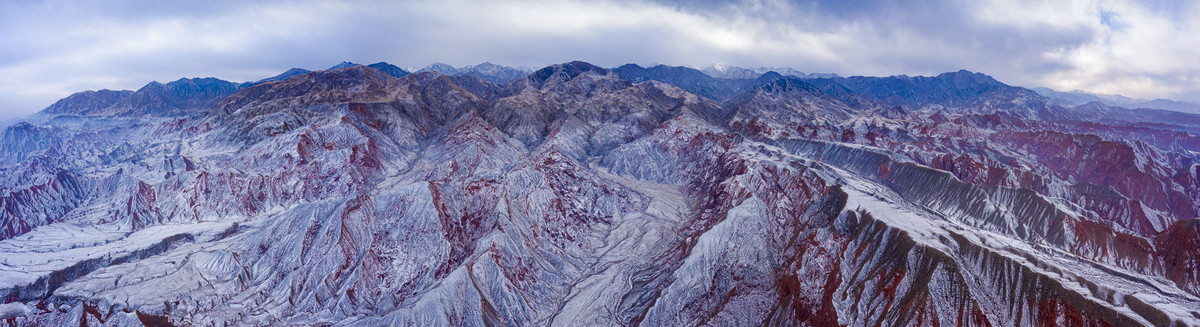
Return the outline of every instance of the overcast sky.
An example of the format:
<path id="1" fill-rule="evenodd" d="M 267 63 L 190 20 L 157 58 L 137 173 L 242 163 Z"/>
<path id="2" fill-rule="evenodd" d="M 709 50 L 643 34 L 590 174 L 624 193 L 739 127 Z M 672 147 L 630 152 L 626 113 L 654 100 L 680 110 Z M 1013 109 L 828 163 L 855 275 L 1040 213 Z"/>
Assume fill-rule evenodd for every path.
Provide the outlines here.
<path id="1" fill-rule="evenodd" d="M 987 73 L 1008 84 L 1119 94 L 1135 97 L 1200 100 L 1200 4 L 1195 1 L 1035 1 L 1013 0 L 952 1 L 877 1 L 855 0 L 805 1 L 360 1 L 156 1 L 4 1 L 0 2 L 0 119 L 28 115 L 71 93 L 91 89 L 136 89 L 149 82 L 211 76 L 234 81 L 259 80 L 292 67 L 323 69 L 345 60 L 363 63 L 386 61 L 402 67 L 421 67 L 436 61 L 458 66 L 483 62 L 539 67 L 578 59 L 611 68 L 625 63 L 706 66 L 717 63 L 750 67 L 785 66 L 808 72 L 830 72 L 846 75 L 928 75 L 963 69 Z"/>

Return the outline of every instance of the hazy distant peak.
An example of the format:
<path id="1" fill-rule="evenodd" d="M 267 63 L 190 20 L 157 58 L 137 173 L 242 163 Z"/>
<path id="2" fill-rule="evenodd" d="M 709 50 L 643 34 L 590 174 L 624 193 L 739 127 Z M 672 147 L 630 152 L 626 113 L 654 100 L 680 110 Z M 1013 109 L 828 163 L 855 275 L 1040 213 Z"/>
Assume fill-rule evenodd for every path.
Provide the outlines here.
<path id="1" fill-rule="evenodd" d="M 988 75 L 981 73 L 972 72 L 964 69 L 959 71 L 942 73 L 935 77 L 938 79 L 947 79 L 955 81 L 966 82 L 992 84 L 997 84 L 1001 83 Z"/>
<path id="2" fill-rule="evenodd" d="M 473 76 L 490 82 L 502 84 L 528 76 L 533 70 L 525 67 L 514 67 L 497 64 L 490 62 L 484 62 L 479 64 L 471 65 L 460 67 L 456 67 L 443 63 L 435 63 L 419 70 L 416 72 L 437 72 L 443 75 L 450 76 Z"/>
<path id="3" fill-rule="evenodd" d="M 581 61 L 574 61 L 566 63 L 554 65 L 543 68 L 532 73 L 529 77 L 531 81 L 540 86 L 552 81 L 565 81 L 570 80 L 579 75 L 590 72 L 601 74 L 608 74 L 609 70 Z"/>
<path id="4" fill-rule="evenodd" d="M 292 68 L 278 75 L 260 80 L 252 84 L 258 84 L 267 82 L 284 80 L 293 76 L 305 74 L 312 71 L 300 68 Z"/>
<path id="5" fill-rule="evenodd" d="M 718 63 L 700 70 L 709 76 L 717 78 L 738 79 L 752 79 L 761 75 L 761 73 L 751 69 L 736 66 L 732 66 Z"/>
<path id="6" fill-rule="evenodd" d="M 613 69 L 616 70 L 633 70 L 640 71 L 648 69 L 646 68 L 641 66 L 633 63 L 628 63 Z"/>
<path id="7" fill-rule="evenodd" d="M 461 68 L 456 75 L 466 75 L 478 77 L 491 82 L 504 84 L 514 80 L 520 79 L 529 75 L 533 70 L 521 67 L 514 67 L 496 64 L 489 62 L 485 62 L 480 64 L 468 66 Z"/>
<path id="8" fill-rule="evenodd" d="M 235 92 L 242 87 L 239 84 L 211 77 L 203 78 L 182 78 L 165 84 L 157 81 L 150 82 L 135 91 L 124 90 L 120 91 L 103 90 L 78 92 L 60 100 L 43 110 L 46 114 L 65 114 L 91 116 L 166 116 L 187 115 L 206 109 L 220 99 Z"/>
<path id="9" fill-rule="evenodd" d="M 418 72 L 427 72 L 431 71 L 440 73 L 444 75 L 450 76 L 458 74 L 460 70 L 448 64 L 438 62 L 429 65 L 417 71 Z"/>
<path id="10" fill-rule="evenodd" d="M 336 69 L 350 67 L 355 66 L 359 66 L 359 64 L 348 61 L 344 61 L 340 63 L 329 68 L 330 69 Z"/>
<path id="11" fill-rule="evenodd" d="M 380 62 L 372 64 L 366 66 L 368 67 L 377 69 L 393 77 L 397 78 L 405 76 L 411 73 L 410 72 L 397 66 L 391 64 L 386 62 Z"/>

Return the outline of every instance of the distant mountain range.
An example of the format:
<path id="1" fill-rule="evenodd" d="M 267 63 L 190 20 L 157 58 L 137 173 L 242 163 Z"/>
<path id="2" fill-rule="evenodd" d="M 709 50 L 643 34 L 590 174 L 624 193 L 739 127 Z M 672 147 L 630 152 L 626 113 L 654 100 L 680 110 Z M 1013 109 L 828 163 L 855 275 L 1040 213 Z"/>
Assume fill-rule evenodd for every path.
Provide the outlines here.
<path id="1" fill-rule="evenodd" d="M 632 82 L 639 82 L 652 80 L 674 85 L 690 92 L 716 100 L 722 100 L 752 85 L 755 79 L 762 74 L 758 74 L 744 78 L 733 78 L 715 77 L 693 68 L 678 66 L 659 65 L 648 68 L 644 68 L 635 64 L 627 64 L 613 69 L 614 73 Z"/>
<path id="2" fill-rule="evenodd" d="M 474 76 L 495 83 L 503 84 L 529 75 L 534 70 L 523 67 L 513 67 L 494 64 L 489 62 L 479 64 L 466 66 L 458 68 L 442 63 L 434 63 L 415 72 L 426 72 L 431 71 L 440 73 L 447 76 Z"/>
<path id="3" fill-rule="evenodd" d="M 1036 87 L 1031 89 L 1039 94 L 1052 99 L 1059 104 L 1067 106 L 1073 106 L 1085 104 L 1092 102 L 1099 102 L 1111 106 L 1116 106 L 1130 108 L 1142 108 L 1168 110 L 1191 113 L 1200 113 L 1200 103 L 1194 102 L 1182 101 L 1163 99 L 1151 99 L 1153 100 L 1132 98 L 1120 95 L 1104 94 L 1098 94 L 1078 90 L 1067 92 L 1058 91 L 1044 87 Z"/>
<path id="4" fill-rule="evenodd" d="M 794 76 L 802 78 L 835 78 L 839 75 L 830 73 L 805 73 L 792 68 L 784 67 L 768 67 L 748 68 L 736 66 L 731 66 L 718 63 L 701 69 L 700 71 L 712 77 L 730 79 L 752 79 L 768 72 L 775 72 L 785 76 Z"/>
<path id="5" fill-rule="evenodd" d="M 835 74 L 808 74 L 789 68 L 746 68 L 719 64 L 701 69 L 679 66 L 659 65 L 647 68 L 634 64 L 626 64 L 610 71 L 631 82 L 656 81 L 669 84 L 716 101 L 724 101 L 745 90 L 770 83 L 779 78 L 793 78 L 820 90 L 821 94 L 834 98 L 858 110 L 877 111 L 892 107 L 901 107 L 911 110 L 964 106 L 960 102 L 980 95 L 991 94 L 1008 98 L 997 103 L 1025 98 L 1031 101 L 1020 105 L 1019 115 L 1027 117 L 1048 115 L 1048 103 L 1071 108 L 1094 102 L 1114 107 L 1154 109 L 1200 114 L 1200 104 L 1180 101 L 1135 99 L 1116 95 L 1100 95 L 1080 91 L 1060 92 L 1045 88 L 1027 89 L 1006 85 L 984 74 L 961 71 L 941 74 L 937 76 L 842 77 Z M 278 81 L 313 72 L 302 68 L 291 68 L 283 73 L 254 82 L 236 83 L 213 78 L 186 78 L 168 83 L 153 82 L 135 91 L 98 90 L 80 92 L 58 101 L 45 109 L 42 113 L 57 114 L 68 113 L 82 115 L 165 116 L 180 115 L 197 108 L 211 106 L 215 101 L 240 89 L 259 84 Z M 486 62 L 481 64 L 458 67 L 436 62 L 414 72 L 433 72 L 457 78 L 456 82 L 482 94 L 494 94 L 510 82 L 521 79 L 533 73 L 530 68 L 504 66 Z M 395 78 L 406 76 L 412 72 L 386 62 L 365 65 Z M 326 69 L 331 70 L 353 67 L 361 64 L 345 61 Z"/>
<path id="6" fill-rule="evenodd" d="M 447 76 L 475 76 L 490 82 L 502 84 L 527 76 L 533 70 L 525 67 L 513 67 L 494 64 L 489 62 L 461 67 L 455 67 L 442 63 L 435 63 L 412 72 L 386 62 L 380 62 L 364 66 L 381 70 L 391 76 L 398 78 L 413 73 L 427 72 L 431 71 L 440 73 Z M 255 84 L 282 80 L 294 76 L 312 72 L 301 68 L 292 68 L 279 75 L 267 78 L 250 84 Z M 327 69 L 328 70 L 350 67 L 360 65 L 354 62 L 344 61 Z"/>
<path id="7" fill-rule="evenodd" d="M 167 83 L 152 82 L 136 91 L 123 90 L 119 91 L 106 90 L 79 92 L 60 100 L 43 110 L 44 113 L 53 114 L 106 115 L 129 116 L 166 116 L 179 114 L 190 109 L 210 106 L 220 99 L 240 89 L 241 85 L 231 82 L 209 77 L 210 78 L 184 78 Z"/>
<path id="8" fill-rule="evenodd" d="M 70 114 L 90 116 L 173 116 L 186 115 L 190 112 L 213 105 L 216 101 L 241 89 L 259 84 L 282 81 L 293 77 L 314 72 L 301 68 L 291 68 L 280 74 L 253 82 L 237 83 L 210 77 L 202 78 L 184 78 L 168 83 L 152 82 L 137 90 L 106 90 L 82 91 L 59 100 L 42 111 L 45 114 Z M 485 63 L 457 68 L 445 64 L 435 63 L 417 72 L 433 71 L 449 76 L 467 76 L 476 77 L 491 83 L 503 84 L 526 76 L 532 71 L 527 68 L 517 68 L 489 63 Z M 394 78 L 398 78 L 411 74 L 409 71 L 386 62 L 379 62 L 366 66 L 380 71 Z M 327 69 L 332 70 L 347 68 L 361 65 L 348 61 L 344 61 Z"/>
<path id="9" fill-rule="evenodd" d="M 1068 92 L 1057 91 L 1046 87 L 1035 87 L 1029 89 L 1040 95 L 1051 99 L 1054 103 L 1064 106 L 1071 107 L 1085 104 L 1095 101 L 1111 106 L 1139 109 L 1155 109 L 1175 111 L 1190 113 L 1200 113 L 1200 103 L 1165 99 L 1141 99 L 1111 94 L 1100 94 L 1077 90 Z M 806 79 L 826 78 L 831 79 L 841 79 L 837 74 L 827 73 L 805 73 L 792 68 L 784 67 L 766 67 L 750 68 L 726 65 L 718 63 L 697 70 L 714 78 L 732 80 L 754 79 L 768 72 L 775 72 L 785 76 L 794 76 Z M 720 91 L 715 91 L 714 95 L 724 94 Z M 916 90 L 908 90 L 918 93 Z"/>
<path id="10" fill-rule="evenodd" d="M 731 78 L 715 77 L 695 68 L 661 65 L 645 68 L 632 63 L 614 69 L 613 72 L 628 80 L 636 82 L 651 80 L 662 82 L 717 101 L 725 101 L 739 93 L 784 79 L 792 80 L 788 84 L 809 90 L 811 94 L 832 97 L 857 110 L 868 111 L 886 110 L 891 107 L 903 107 L 909 110 L 993 110 L 999 107 L 1012 114 L 1024 117 L 1045 117 L 1052 114 L 1049 100 L 1027 89 L 1006 85 L 984 74 L 962 70 L 933 76 L 897 76 L 879 77 L 822 75 L 806 74 L 793 71 L 789 74 L 770 71 L 760 74 L 736 67 L 724 67 L 726 72 L 743 72 L 717 76 L 753 76 L 749 78 Z"/>

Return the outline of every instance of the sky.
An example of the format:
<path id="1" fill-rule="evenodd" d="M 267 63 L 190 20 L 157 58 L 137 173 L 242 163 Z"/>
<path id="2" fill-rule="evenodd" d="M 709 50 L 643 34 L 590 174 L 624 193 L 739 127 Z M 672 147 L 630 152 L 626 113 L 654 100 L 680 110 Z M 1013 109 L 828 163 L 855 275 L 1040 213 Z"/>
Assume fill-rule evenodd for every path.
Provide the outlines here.
<path id="1" fill-rule="evenodd" d="M 0 120 L 29 115 L 72 93 L 92 89 L 136 89 L 152 81 L 170 81 L 183 77 L 215 77 L 235 81 L 251 81 L 273 76 L 289 68 L 324 69 L 345 60 L 367 64 L 382 61 L 413 69 L 440 61 L 457 66 L 487 62 L 536 68 L 578 59 L 611 68 L 627 63 L 704 67 L 717 63 L 748 67 L 789 67 L 807 72 L 876 76 L 930 75 L 963 69 L 985 73 L 1011 85 L 1125 95 L 1132 97 L 1200 101 L 1200 1 L 1059 0 L 1055 1 L 1003 0 L 954 1 L 944 0 L 829 0 L 807 1 L 735 0 L 532 1 L 274 1 L 8 0 L 0 2 Z"/>

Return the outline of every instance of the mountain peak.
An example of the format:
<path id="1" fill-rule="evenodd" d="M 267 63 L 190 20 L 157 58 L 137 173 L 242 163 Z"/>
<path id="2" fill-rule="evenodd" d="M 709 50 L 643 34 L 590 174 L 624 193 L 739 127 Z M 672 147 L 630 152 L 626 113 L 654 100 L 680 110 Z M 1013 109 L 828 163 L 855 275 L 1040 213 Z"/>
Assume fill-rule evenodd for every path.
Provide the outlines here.
<path id="1" fill-rule="evenodd" d="M 590 72 L 601 74 L 608 74 L 609 70 L 581 61 L 573 61 L 567 63 L 552 65 L 533 72 L 528 78 L 540 87 L 552 81 L 565 81 L 570 80 L 582 74 Z"/>
<path id="2" fill-rule="evenodd" d="M 953 72 L 942 73 L 935 77 L 938 79 L 948 79 L 960 82 L 983 84 L 1003 84 L 990 76 L 982 73 L 972 72 L 964 69 Z"/>
<path id="3" fill-rule="evenodd" d="M 359 66 L 359 64 L 348 61 L 344 61 L 340 63 L 329 68 L 330 70 L 356 66 Z"/>
<path id="4" fill-rule="evenodd" d="M 718 63 L 711 66 L 701 69 L 702 72 L 714 78 L 737 79 L 751 79 L 756 78 L 761 75 L 759 72 L 746 68 Z"/>
<path id="5" fill-rule="evenodd" d="M 426 72 L 431 71 L 440 73 L 443 75 L 451 76 L 459 73 L 460 69 L 454 67 L 448 64 L 436 62 L 416 71 L 419 72 Z"/>
<path id="6" fill-rule="evenodd" d="M 241 88 L 239 84 L 211 77 L 203 78 L 182 78 L 166 83 L 152 81 L 135 91 L 125 90 L 118 91 L 106 90 L 79 92 L 59 100 L 42 111 L 48 114 L 63 114 L 93 116 L 160 116 L 189 115 L 198 110 L 206 109 L 219 100 Z"/>
<path id="7" fill-rule="evenodd" d="M 407 75 L 411 73 L 399 67 L 386 62 L 379 62 L 372 64 L 366 66 L 368 67 L 377 69 L 393 77 L 399 78 Z"/>
<path id="8" fill-rule="evenodd" d="M 225 87 L 236 87 L 238 84 L 228 81 L 227 81 L 213 77 L 205 77 L 201 78 L 181 78 L 164 84 L 167 88 L 176 89 L 185 87 L 200 88 Z"/>
<path id="9" fill-rule="evenodd" d="M 473 76 L 489 82 L 503 84 L 526 77 L 532 71 L 528 69 L 506 66 L 488 62 L 457 68 L 448 64 L 438 62 L 431 64 L 415 72 L 436 72 L 448 76 Z"/>
<path id="10" fill-rule="evenodd" d="M 631 79 L 625 76 L 624 76 L 623 72 L 634 72 L 643 73 L 647 71 L 648 69 L 639 65 L 632 63 L 628 63 L 618 67 L 612 70 L 622 75 L 625 79 Z"/>
<path id="11" fill-rule="evenodd" d="M 93 91 L 89 90 L 75 93 L 57 101 L 43 110 L 42 113 L 53 114 L 69 114 L 86 115 L 95 112 L 100 112 L 112 106 L 122 99 L 127 98 L 134 91 L 126 90 L 115 90 L 101 89 L 103 90 Z"/>
<path id="12" fill-rule="evenodd" d="M 281 99 L 299 99 L 298 103 L 320 103 L 354 101 L 375 101 L 387 96 L 386 89 L 390 81 L 395 81 L 390 76 L 379 70 L 359 65 L 341 69 L 317 71 L 270 84 L 258 84 L 224 98 L 215 106 L 221 112 L 232 113 L 245 106 L 256 103 L 265 103 Z"/>
<path id="13" fill-rule="evenodd" d="M 781 74 L 774 71 L 768 71 L 757 78 L 758 81 L 763 81 L 770 82 L 783 78 L 785 77 Z"/>
<path id="14" fill-rule="evenodd" d="M 471 68 L 480 69 L 490 69 L 500 67 L 502 66 L 489 62 L 485 61 L 485 62 L 475 65 L 470 66 Z"/>
<path id="15" fill-rule="evenodd" d="M 165 85 L 163 83 L 156 81 L 151 81 L 145 85 L 141 88 L 139 88 L 139 92 L 140 90 L 157 89 L 167 89 Z"/>
<path id="16" fill-rule="evenodd" d="M 474 76 L 490 82 L 503 84 L 526 77 L 532 71 L 527 69 L 513 67 L 496 64 L 489 62 L 485 62 L 480 64 L 463 67 L 456 75 L 465 75 Z"/>
<path id="17" fill-rule="evenodd" d="M 872 77 L 856 76 L 844 78 L 838 78 L 837 82 L 859 93 L 864 93 L 884 101 L 893 106 L 903 106 L 918 107 L 928 103 L 939 103 L 946 104 L 979 96 L 1011 88 L 987 75 L 963 70 L 944 73 L 935 76 L 917 76 L 897 75 L 886 77 Z"/>
<path id="18" fill-rule="evenodd" d="M 279 81 L 284 80 L 293 76 L 305 74 L 312 71 L 300 68 L 291 68 L 278 75 L 271 77 L 263 79 L 253 83 L 254 84 L 258 84 L 275 81 Z"/>

